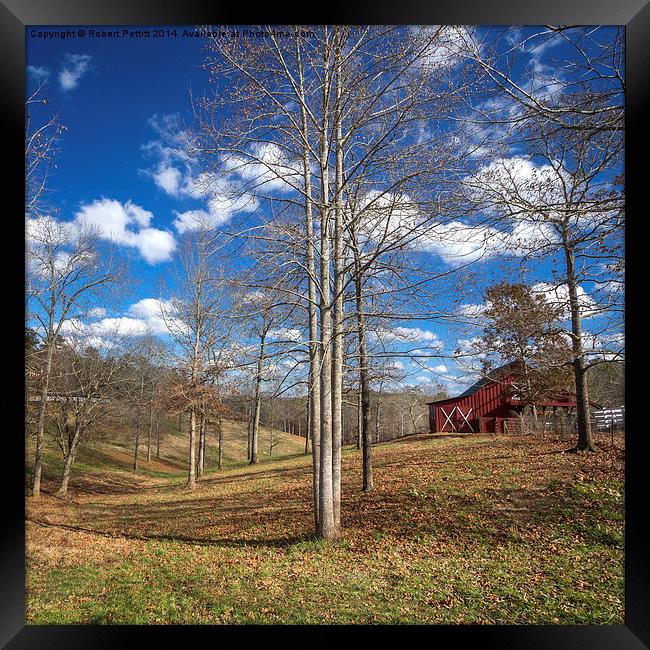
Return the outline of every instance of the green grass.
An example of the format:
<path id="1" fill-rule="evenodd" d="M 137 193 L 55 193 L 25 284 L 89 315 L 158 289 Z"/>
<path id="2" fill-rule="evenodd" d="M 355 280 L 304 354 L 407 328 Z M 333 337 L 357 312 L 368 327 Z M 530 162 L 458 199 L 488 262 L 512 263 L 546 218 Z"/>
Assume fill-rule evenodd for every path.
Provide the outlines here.
<path id="1" fill-rule="evenodd" d="M 591 455 L 562 454 L 549 443 L 490 438 L 481 440 L 429 440 L 378 445 L 374 451 L 376 490 L 366 496 L 360 492 L 360 454 L 346 449 L 343 460 L 343 537 L 335 543 L 312 538 L 309 459 L 299 455 L 250 467 L 236 467 L 208 475 L 192 494 L 170 479 L 158 480 L 154 488 L 123 495 L 79 494 L 62 515 L 51 497 L 29 504 L 30 518 L 51 522 L 58 517 L 83 530 L 28 524 L 27 621 L 33 624 L 101 623 L 258 623 L 310 624 L 314 623 L 623 624 L 623 490 L 622 459 L 607 451 Z"/>

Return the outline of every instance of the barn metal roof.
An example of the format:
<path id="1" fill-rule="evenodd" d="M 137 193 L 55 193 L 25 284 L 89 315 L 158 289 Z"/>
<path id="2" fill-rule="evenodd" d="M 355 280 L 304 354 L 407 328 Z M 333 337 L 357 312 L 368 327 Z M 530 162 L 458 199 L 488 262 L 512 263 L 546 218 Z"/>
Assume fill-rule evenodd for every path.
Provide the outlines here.
<path id="1" fill-rule="evenodd" d="M 511 371 L 516 369 L 519 364 L 516 360 L 496 368 L 485 375 L 462 393 L 454 397 L 450 397 L 432 401 L 427 403 L 427 405 L 451 402 L 473 395 L 483 387 L 491 383 L 499 383 L 499 378 Z M 559 391 L 557 395 L 548 399 L 540 401 L 537 405 L 542 407 L 546 406 L 550 407 L 555 406 L 559 407 L 568 406 L 574 406 L 576 402 L 576 394 L 565 391 Z M 589 405 L 593 408 L 601 408 L 598 403 L 589 400 Z M 509 399 L 508 402 L 513 405 L 521 402 L 519 400 Z"/>
<path id="2" fill-rule="evenodd" d="M 512 361 L 491 371 L 472 385 L 462 393 L 454 397 L 450 397 L 432 401 L 426 404 L 432 404 L 466 397 L 475 393 L 482 387 L 489 383 L 496 382 L 500 376 L 515 368 L 518 363 L 517 361 Z"/>

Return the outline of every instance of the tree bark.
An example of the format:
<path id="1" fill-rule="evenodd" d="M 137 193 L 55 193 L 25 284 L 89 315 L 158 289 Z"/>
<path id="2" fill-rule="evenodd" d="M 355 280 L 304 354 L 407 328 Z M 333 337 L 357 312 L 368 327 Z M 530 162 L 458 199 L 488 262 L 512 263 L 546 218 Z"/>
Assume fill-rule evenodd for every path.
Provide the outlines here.
<path id="1" fill-rule="evenodd" d="M 372 445 L 369 428 L 370 404 L 370 386 L 365 317 L 363 306 L 363 289 L 361 273 L 361 264 L 358 251 L 355 245 L 355 294 L 357 318 L 357 330 L 359 342 L 359 370 L 361 425 L 361 433 L 363 453 L 362 468 L 363 477 L 362 488 L 364 492 L 371 491 L 374 486 L 372 472 Z"/>
<path id="2" fill-rule="evenodd" d="M 565 236 L 565 254 L 572 328 L 572 342 L 573 362 L 576 390 L 578 440 L 575 448 L 579 451 L 595 451 L 589 414 L 589 401 L 583 350 L 581 324 L 581 317 L 575 266 L 575 258 L 571 247 L 567 245 Z"/>
<path id="3" fill-rule="evenodd" d="M 64 456 L 64 464 L 61 482 L 57 494 L 60 496 L 67 494 L 69 481 L 71 473 L 71 469 L 75 458 L 80 437 L 80 432 L 75 426 L 73 438 L 68 442 L 67 452 Z"/>
<path id="4" fill-rule="evenodd" d="M 261 406 L 261 388 L 264 366 L 265 340 L 266 331 L 262 331 L 260 338 L 260 352 L 258 360 L 255 390 L 254 416 L 252 429 L 251 442 L 251 456 L 249 464 L 256 464 L 258 461 L 258 448 L 259 430 Z"/>
<path id="5" fill-rule="evenodd" d="M 156 457 L 160 459 L 160 414 L 156 412 L 156 430 L 157 440 Z"/>
<path id="6" fill-rule="evenodd" d="M 139 457 L 139 442 L 140 432 L 141 418 L 140 409 L 138 409 L 135 434 L 134 455 L 133 469 L 138 471 Z"/>
<path id="7" fill-rule="evenodd" d="M 381 401 L 377 400 L 375 415 L 375 442 L 379 444 L 380 438 L 380 434 L 379 425 L 380 419 Z"/>
<path id="8" fill-rule="evenodd" d="M 32 495 L 37 498 L 40 494 L 42 470 L 42 455 L 44 432 L 45 418 L 51 373 L 53 352 L 53 342 L 48 342 L 46 361 L 45 375 L 43 379 L 43 384 L 41 388 L 37 426 L 34 474 L 32 489 Z"/>
<path id="9" fill-rule="evenodd" d="M 200 477 L 203 475 L 204 469 L 205 440 L 205 417 L 202 413 L 199 417 L 199 432 L 198 449 L 197 472 L 197 476 Z"/>
<path id="10" fill-rule="evenodd" d="M 335 49 L 335 69 L 336 83 L 334 125 L 335 151 L 335 203 L 333 272 L 334 278 L 333 287 L 334 291 L 333 304 L 332 389 L 332 471 L 334 520 L 336 529 L 340 529 L 341 485 L 341 472 L 342 420 L 343 344 L 343 202 L 343 150 L 341 102 L 342 88 L 341 37 L 339 33 Z"/>
<path id="11" fill-rule="evenodd" d="M 223 436 L 222 423 L 219 419 L 218 426 L 217 438 L 218 444 L 218 462 L 217 466 L 220 471 L 223 467 L 223 448 L 222 444 Z"/>
<path id="12" fill-rule="evenodd" d="M 251 457 L 251 448 L 252 426 L 253 412 L 252 403 L 249 402 L 248 409 L 247 437 L 247 460 L 250 461 Z"/>
<path id="13" fill-rule="evenodd" d="M 61 496 L 67 494 L 70 475 L 71 473 L 71 468 L 74 461 L 75 453 L 77 452 L 69 452 L 65 457 L 61 483 L 59 488 L 57 494 Z"/>
<path id="14" fill-rule="evenodd" d="M 357 397 L 357 428 L 356 447 L 357 451 L 362 449 L 362 444 L 362 407 L 361 390 L 359 390 Z"/>
<path id="15" fill-rule="evenodd" d="M 323 71 L 323 118 L 321 126 L 320 139 L 321 206 L 320 215 L 320 298 L 321 352 L 320 375 L 320 445 L 319 520 L 318 535 L 324 539 L 335 539 L 338 535 L 334 514 L 332 463 L 332 327 L 330 280 L 330 227 L 328 134 L 329 90 L 330 80 L 328 27 L 324 26 Z"/>
<path id="16" fill-rule="evenodd" d="M 153 430 L 153 410 L 150 406 L 149 413 L 148 439 L 147 452 L 147 462 L 150 463 L 151 461 L 152 436 Z"/>
<path id="17" fill-rule="evenodd" d="M 313 206 L 311 176 L 309 161 L 309 139 L 307 114 L 305 104 L 303 71 L 300 53 L 300 46 L 297 42 L 297 58 L 300 96 L 301 100 L 301 122 L 303 145 L 303 174 L 305 194 L 306 256 L 306 269 L 308 290 L 307 297 L 309 340 L 308 403 L 308 433 L 307 438 L 311 437 L 312 467 L 312 489 L 315 529 L 319 530 L 319 515 L 320 499 L 319 495 L 320 477 L 320 411 L 321 407 L 319 377 L 320 353 L 319 349 L 315 258 L 315 245 L 313 219 Z"/>
<path id="18" fill-rule="evenodd" d="M 189 460 L 188 479 L 186 485 L 187 489 L 194 490 L 196 483 L 196 415 L 195 408 L 191 406 L 189 421 Z"/>

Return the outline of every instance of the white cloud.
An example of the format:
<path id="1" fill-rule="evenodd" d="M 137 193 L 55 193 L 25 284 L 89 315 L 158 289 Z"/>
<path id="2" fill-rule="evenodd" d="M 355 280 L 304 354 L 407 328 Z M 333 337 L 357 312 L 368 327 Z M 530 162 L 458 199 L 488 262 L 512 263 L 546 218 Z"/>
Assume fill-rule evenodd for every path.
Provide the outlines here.
<path id="1" fill-rule="evenodd" d="M 486 310 L 488 306 L 488 302 L 480 304 L 470 303 L 463 304 L 459 306 L 457 310 L 457 314 L 462 317 L 470 320 L 477 319 L 481 319 Z"/>
<path id="2" fill-rule="evenodd" d="M 153 217 L 152 213 L 129 201 L 123 206 L 130 219 L 142 228 L 146 228 L 150 226 L 150 223 Z"/>
<path id="3" fill-rule="evenodd" d="M 206 227 L 214 228 L 227 223 L 238 213 L 252 213 L 260 207 L 260 200 L 257 195 L 263 190 L 267 193 L 287 193 L 301 180 L 301 168 L 297 161 L 289 161 L 279 146 L 272 143 L 258 143 L 252 146 L 246 155 L 222 156 L 220 160 L 221 168 L 215 171 L 194 173 L 195 161 L 188 146 L 190 134 L 183 128 L 178 114 L 155 114 L 149 120 L 150 125 L 160 137 L 143 145 L 142 149 L 145 154 L 159 159 L 158 165 L 143 172 L 154 180 L 155 184 L 168 195 L 178 199 L 194 199 L 202 202 L 201 206 L 175 212 L 174 227 L 178 233 L 182 234 L 188 231 Z"/>
<path id="4" fill-rule="evenodd" d="M 174 227 L 180 235 L 187 231 L 207 228 L 213 226 L 213 216 L 205 210 L 200 209 L 198 210 L 191 210 L 180 213 L 175 211 L 176 216 L 173 222 Z"/>
<path id="5" fill-rule="evenodd" d="M 39 80 L 48 77 L 50 73 L 49 69 L 43 66 L 36 66 L 28 65 L 27 68 L 28 73 L 33 77 Z"/>
<path id="6" fill-rule="evenodd" d="M 289 341 L 296 342 L 301 342 L 303 339 L 303 333 L 299 329 L 293 328 L 282 328 L 278 329 L 273 329 L 268 332 L 268 338 L 271 340 Z"/>
<path id="7" fill-rule="evenodd" d="M 62 335 L 76 343 L 98 347 L 106 347 L 110 341 L 120 337 L 137 337 L 149 334 L 158 335 L 169 334 L 168 322 L 175 331 L 180 331 L 183 326 L 181 322 L 173 316 L 173 309 L 171 301 L 154 298 L 144 298 L 133 304 L 127 309 L 125 314 L 114 317 L 106 317 L 106 309 L 102 307 L 96 307 L 88 311 L 87 316 L 92 319 L 98 319 L 87 322 L 77 319 L 66 321 L 62 327 Z"/>
<path id="8" fill-rule="evenodd" d="M 514 223 L 511 230 L 500 230 L 491 226 L 466 224 L 458 221 L 443 223 L 433 221 L 421 212 L 416 202 L 408 196 L 373 190 L 366 194 L 361 203 L 361 213 L 365 219 L 362 225 L 366 237 L 382 244 L 405 243 L 413 250 L 431 253 L 439 257 L 448 265 L 455 266 L 508 254 L 518 256 L 524 255 L 555 239 L 552 226 L 529 219 L 522 219 Z"/>
<path id="9" fill-rule="evenodd" d="M 438 336 L 433 332 L 416 327 L 404 327 L 400 326 L 390 329 L 381 329 L 369 333 L 373 338 L 377 338 L 385 342 L 394 341 L 417 342 L 439 342 Z"/>
<path id="10" fill-rule="evenodd" d="M 33 218 L 26 218 L 25 225 L 26 249 L 26 262 L 29 273 L 41 278 L 47 277 L 52 273 L 60 277 L 74 272 L 82 267 L 88 267 L 96 263 L 96 253 L 77 251 L 73 257 L 69 249 L 74 246 L 78 238 L 79 232 L 78 227 L 73 222 L 64 222 L 48 216 L 40 216 Z M 52 247 L 48 253 L 45 247 Z"/>
<path id="11" fill-rule="evenodd" d="M 439 224 L 422 234 L 417 241 L 417 249 L 433 253 L 442 258 L 445 263 L 452 265 L 458 265 L 492 257 L 497 253 L 493 243 L 495 239 L 500 237 L 500 233 L 495 229 L 482 226 L 472 226 L 457 222 L 453 222 L 446 224 Z"/>
<path id="12" fill-rule="evenodd" d="M 173 235 L 167 231 L 151 228 L 146 228 L 137 232 L 135 246 L 139 251 L 143 258 L 150 264 L 155 264 L 161 262 L 168 261 L 171 257 L 173 252 L 176 248 L 176 242 Z"/>
<path id="13" fill-rule="evenodd" d="M 523 256 L 547 244 L 558 240 L 551 225 L 522 220 L 514 224 L 512 230 L 506 231 L 487 226 L 474 226 L 456 222 L 436 226 L 419 238 L 417 244 L 420 249 L 431 252 L 441 257 L 447 264 L 456 265 L 482 260 L 488 260 L 498 256 L 506 255 Z"/>
<path id="14" fill-rule="evenodd" d="M 555 226 L 569 218 L 571 227 L 584 228 L 599 228 L 608 223 L 615 217 L 615 211 L 603 211 L 601 201 L 597 193 L 603 189 L 602 185 L 597 188 L 589 187 L 590 175 L 573 174 L 559 161 L 538 165 L 529 158 L 522 156 L 495 159 L 474 174 L 465 178 L 463 184 L 469 194 L 478 204 L 481 212 L 503 218 L 514 225 L 510 238 L 504 244 L 514 249 L 532 252 L 550 244 L 553 248 L 561 240 Z"/>
<path id="15" fill-rule="evenodd" d="M 117 200 L 104 198 L 87 205 L 82 205 L 80 210 L 76 213 L 74 223 L 79 227 L 89 227 L 94 229 L 101 238 L 115 242 L 116 244 L 137 249 L 144 259 L 150 264 L 155 264 L 169 259 L 176 248 L 176 242 L 172 234 L 166 231 L 148 227 L 153 217 L 152 213 L 129 201 L 124 205 Z"/>
<path id="16" fill-rule="evenodd" d="M 529 217 L 543 215 L 530 214 L 530 206 L 535 206 L 547 211 L 564 204 L 564 190 L 562 182 L 570 183 L 570 174 L 559 165 L 555 168 L 549 164 L 536 165 L 530 158 L 522 156 L 514 156 L 509 158 L 498 158 L 485 165 L 473 175 L 465 178 L 464 183 L 469 189 L 473 197 L 489 204 L 499 205 L 504 204 L 509 205 L 513 213 L 524 213 Z"/>
<path id="17" fill-rule="evenodd" d="M 162 189 L 169 195 L 173 197 L 178 197 L 180 190 L 182 178 L 182 172 L 176 167 L 163 162 L 161 162 L 155 172 L 153 172 L 152 176 L 156 185 Z"/>
<path id="18" fill-rule="evenodd" d="M 298 161 L 288 159 L 280 147 L 272 142 L 255 143 L 251 148 L 248 155 L 222 157 L 223 171 L 231 178 L 239 178 L 245 183 L 250 191 L 258 192 L 262 190 L 282 193 L 291 192 L 295 186 L 301 182 L 301 165 Z"/>
<path id="19" fill-rule="evenodd" d="M 611 332 L 593 333 L 583 330 L 582 339 L 583 348 L 585 355 L 594 358 L 601 358 L 605 360 L 622 360 L 625 346 L 625 337 L 623 332 Z"/>
<path id="20" fill-rule="evenodd" d="M 154 334 L 165 334 L 169 332 L 168 322 L 175 330 L 178 326 L 178 321 L 173 315 L 173 306 L 171 301 L 154 298 L 144 298 L 130 306 L 128 310 L 129 315 L 138 319 L 145 323 L 149 331 Z"/>
<path id="21" fill-rule="evenodd" d="M 179 194 L 193 198 L 202 199 L 206 201 L 208 209 L 193 209 L 181 213 L 177 212 L 174 221 L 174 227 L 181 234 L 188 230 L 192 230 L 205 227 L 216 227 L 229 222 L 234 215 L 240 212 L 253 212 L 259 208 L 259 202 L 257 198 L 243 191 L 239 185 L 215 174 L 209 173 L 202 173 L 197 178 L 190 177 L 186 178 L 179 190 Z"/>
<path id="22" fill-rule="evenodd" d="M 571 317 L 570 306 L 569 292 L 567 284 L 553 285 L 546 283 L 537 283 L 530 288 L 533 293 L 541 294 L 549 304 L 555 306 L 563 308 L 562 317 L 567 319 Z M 583 318 L 593 317 L 599 313 L 598 307 L 594 300 L 589 296 L 581 286 L 577 286 L 577 290 L 579 307 Z"/>
<path id="23" fill-rule="evenodd" d="M 66 54 L 65 62 L 62 69 L 59 74 L 59 80 L 61 87 L 64 91 L 69 91 L 77 87 L 81 78 L 85 75 L 89 67 L 90 62 L 92 58 L 90 55 L 82 54 Z"/>
<path id="24" fill-rule="evenodd" d="M 88 323 L 77 319 L 73 319 L 64 322 L 61 328 L 61 334 L 73 344 L 101 348 L 111 347 L 117 339 L 124 337 L 142 336 L 148 333 L 147 324 L 138 319 L 122 316 L 114 318 L 106 318 Z"/>

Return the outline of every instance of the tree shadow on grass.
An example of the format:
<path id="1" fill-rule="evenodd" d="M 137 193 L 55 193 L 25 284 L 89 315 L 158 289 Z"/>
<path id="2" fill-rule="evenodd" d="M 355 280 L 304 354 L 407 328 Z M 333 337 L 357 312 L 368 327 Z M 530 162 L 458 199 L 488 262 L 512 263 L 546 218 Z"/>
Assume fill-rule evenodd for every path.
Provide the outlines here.
<path id="1" fill-rule="evenodd" d="M 519 543 L 534 531 L 561 525 L 561 514 L 570 508 L 566 500 L 576 498 L 571 492 L 553 491 L 545 473 L 525 487 L 482 485 L 464 480 L 448 486 L 437 481 L 446 479 L 439 472 L 439 465 L 463 465 L 467 458 L 436 459 L 414 456 L 412 449 L 408 458 L 377 463 L 378 470 L 388 469 L 373 493 L 360 493 L 360 458 L 352 457 L 344 463 L 342 518 L 344 537 L 371 541 L 379 533 L 417 542 L 422 533 L 459 544 L 480 541 L 488 544 Z M 186 492 L 177 484 L 155 488 L 160 493 L 144 499 L 126 494 L 100 503 L 87 501 L 76 504 L 73 521 L 68 520 L 64 525 L 87 533 L 144 540 L 162 540 L 209 546 L 286 546 L 312 539 L 313 522 L 310 467 L 306 464 L 299 467 L 272 467 L 222 476 L 215 474 L 201 480 L 195 492 Z M 482 465 L 487 463 L 497 473 L 523 457 L 494 454 L 494 450 L 472 460 Z M 577 467 L 571 462 L 565 468 L 535 464 L 534 471 L 564 475 L 563 486 L 570 486 L 571 476 Z M 421 464 L 432 466 L 431 483 L 413 488 L 412 469 Z M 41 525 L 59 525 L 42 519 Z M 376 546 L 369 542 L 369 553 Z"/>
<path id="2" fill-rule="evenodd" d="M 201 546 L 256 547 L 284 547 L 314 539 L 311 499 L 290 499 L 280 502 L 272 498 L 251 502 L 244 497 L 239 501 L 232 499 L 192 499 L 183 503 L 106 505 L 84 509 L 77 523 L 58 524 L 42 520 L 34 522 L 44 526 L 55 526 L 73 531 L 143 541 L 169 541 Z M 355 493 L 346 496 L 342 505 L 344 531 L 359 539 L 366 539 L 382 534 L 408 541 L 417 541 L 422 534 L 432 535 L 461 544 L 479 539 L 489 544 L 519 542 L 536 512 L 548 510 L 551 498 L 543 489 L 504 489 L 483 489 L 477 496 L 447 493 L 430 502 L 426 495 L 414 497 L 406 493 L 375 494 L 364 497 Z M 561 503 L 562 495 L 554 494 L 553 503 Z M 554 523 L 546 517 L 544 526 Z"/>
<path id="3" fill-rule="evenodd" d="M 232 547 L 236 548 L 253 547 L 267 547 L 280 548 L 315 540 L 316 536 L 313 533 L 283 537 L 259 539 L 242 539 L 228 538 L 210 539 L 179 535 L 152 534 L 142 535 L 122 532 L 118 534 L 93 528 L 69 524 L 58 524 L 32 519 L 28 519 L 31 523 L 45 527 L 51 527 L 76 532 L 106 537 L 148 542 L 153 541 L 160 541 L 173 542 L 205 547 Z"/>

